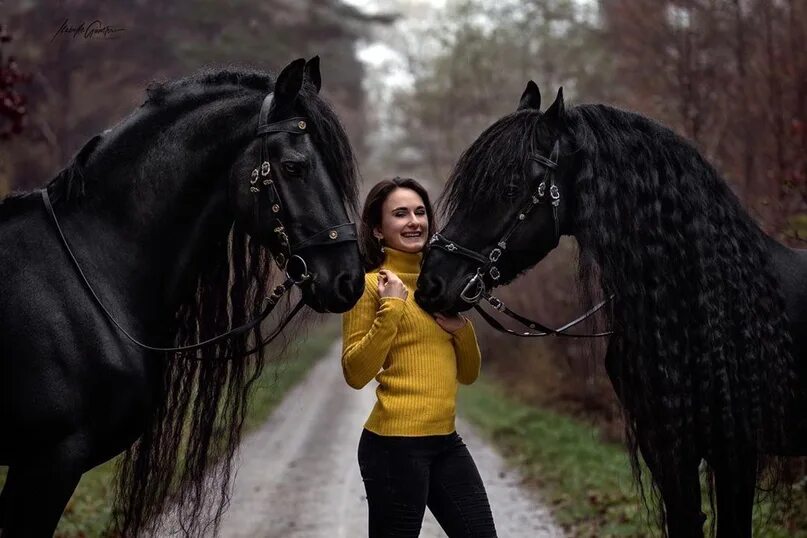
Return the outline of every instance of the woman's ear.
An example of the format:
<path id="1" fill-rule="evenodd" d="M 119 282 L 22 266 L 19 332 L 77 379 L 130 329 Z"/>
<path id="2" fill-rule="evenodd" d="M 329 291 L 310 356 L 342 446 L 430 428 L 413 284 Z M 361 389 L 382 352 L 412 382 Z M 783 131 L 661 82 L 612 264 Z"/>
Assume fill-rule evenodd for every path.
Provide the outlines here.
<path id="1" fill-rule="evenodd" d="M 377 227 L 373 229 L 373 235 L 376 239 L 380 240 L 383 239 L 383 233 L 382 233 L 380 228 Z"/>

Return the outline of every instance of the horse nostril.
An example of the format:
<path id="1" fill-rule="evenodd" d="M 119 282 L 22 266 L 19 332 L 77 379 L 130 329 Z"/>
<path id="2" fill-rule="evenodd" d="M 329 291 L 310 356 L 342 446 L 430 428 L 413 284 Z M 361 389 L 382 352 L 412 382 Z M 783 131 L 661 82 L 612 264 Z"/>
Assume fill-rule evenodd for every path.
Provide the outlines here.
<path id="1" fill-rule="evenodd" d="M 443 281 L 439 277 L 433 276 L 427 276 L 421 275 L 421 280 L 419 283 L 419 289 L 423 298 L 431 299 L 435 299 L 443 293 L 445 287 Z"/>

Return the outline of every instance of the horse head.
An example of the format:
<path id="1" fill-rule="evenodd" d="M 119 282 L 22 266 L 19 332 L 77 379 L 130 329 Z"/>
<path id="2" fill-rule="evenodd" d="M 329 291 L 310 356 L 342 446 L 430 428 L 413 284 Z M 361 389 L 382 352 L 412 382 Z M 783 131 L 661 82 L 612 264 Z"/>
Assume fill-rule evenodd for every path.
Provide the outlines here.
<path id="1" fill-rule="evenodd" d="M 463 154 L 454 169 L 440 203 L 447 216 L 445 227 L 431 239 L 425 254 L 415 299 L 428 312 L 454 312 L 467 310 L 477 303 L 487 291 L 511 281 L 520 273 L 537 263 L 557 246 L 561 234 L 570 234 L 573 199 L 571 190 L 577 163 L 571 150 L 571 138 L 567 132 L 562 87 L 554 101 L 544 113 L 540 112 L 540 93 L 536 83 L 529 81 L 516 111 L 502 118 L 485 130 Z"/>
<path id="2" fill-rule="evenodd" d="M 352 307 L 363 291 L 363 280 L 354 224 L 350 222 L 343 200 L 346 196 L 345 178 L 333 177 L 345 170 L 339 168 L 348 144 L 346 139 L 324 131 L 332 128 L 318 106 L 321 81 L 319 57 L 306 62 L 302 59 L 295 60 L 283 69 L 276 81 L 274 91 L 264 97 L 258 117 L 256 137 L 235 161 L 229 173 L 229 190 L 236 217 L 249 235 L 258 239 L 271 251 L 278 266 L 300 286 L 306 304 L 320 312 L 342 312 Z"/>

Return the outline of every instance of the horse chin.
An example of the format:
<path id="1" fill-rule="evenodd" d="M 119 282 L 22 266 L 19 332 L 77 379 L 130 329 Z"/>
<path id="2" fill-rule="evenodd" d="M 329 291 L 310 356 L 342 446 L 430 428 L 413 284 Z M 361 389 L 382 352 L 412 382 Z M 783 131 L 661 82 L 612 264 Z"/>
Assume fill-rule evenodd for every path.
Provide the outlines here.
<path id="1" fill-rule="evenodd" d="M 311 285 L 304 285 L 302 288 L 302 298 L 304 303 L 309 307 L 319 313 L 329 313 L 338 314 L 343 313 L 351 309 L 360 297 L 363 290 L 363 273 L 361 277 L 360 287 L 357 287 L 358 295 L 355 291 L 345 294 L 337 294 L 331 287 L 319 286 L 317 282 L 312 282 Z"/>
<path id="2" fill-rule="evenodd" d="M 330 312 L 324 296 L 317 290 L 315 285 L 310 285 L 302 288 L 302 299 L 305 305 L 318 313 L 326 313 Z"/>
<path id="3" fill-rule="evenodd" d="M 453 298 L 446 296 L 429 296 L 425 294 L 420 290 L 415 290 L 415 301 L 420 305 L 422 309 L 431 314 L 438 313 L 438 312 L 450 315 L 453 315 L 470 309 L 472 305 L 465 302 L 458 295 Z"/>

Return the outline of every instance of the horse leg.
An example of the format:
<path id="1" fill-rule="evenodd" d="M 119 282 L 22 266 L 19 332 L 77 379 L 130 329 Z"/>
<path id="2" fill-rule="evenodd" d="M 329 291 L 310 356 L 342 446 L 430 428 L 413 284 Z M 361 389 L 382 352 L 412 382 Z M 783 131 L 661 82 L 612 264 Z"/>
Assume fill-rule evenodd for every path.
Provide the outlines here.
<path id="1" fill-rule="evenodd" d="M 2 538 L 41 538 L 52 537 L 64 509 L 79 481 L 82 474 L 78 465 L 72 464 L 61 458 L 44 458 L 16 464 L 10 467 L 4 491 L 4 501 L 6 512 L 5 526 Z"/>
<path id="2" fill-rule="evenodd" d="M 721 465 L 720 458 L 714 458 L 712 467 L 714 471 L 716 495 L 716 506 L 717 538 L 752 538 L 752 519 L 756 482 L 756 471 L 757 457 L 752 453 L 747 453 L 737 459 L 736 465 Z"/>
<path id="3" fill-rule="evenodd" d="M 662 453 L 648 443 L 640 430 L 638 436 L 641 455 L 658 484 L 664 505 L 666 517 L 666 525 L 669 538 L 703 538 L 703 526 L 706 518 L 701 509 L 701 496 L 699 468 L 700 457 L 693 455 L 687 457 L 683 455 Z M 620 402 L 623 387 L 620 372 L 619 356 L 614 347 L 609 345 L 605 359 L 606 370 Z"/>
<path id="4" fill-rule="evenodd" d="M 701 491 L 699 469 L 699 458 L 686 458 L 669 455 L 660 455 L 651 453 L 647 448 L 642 448 L 642 456 L 658 484 L 664 506 L 667 531 L 669 538 L 700 538 L 704 537 L 703 528 L 706 518 L 701 509 Z M 662 464 L 665 472 L 661 473 Z"/>

